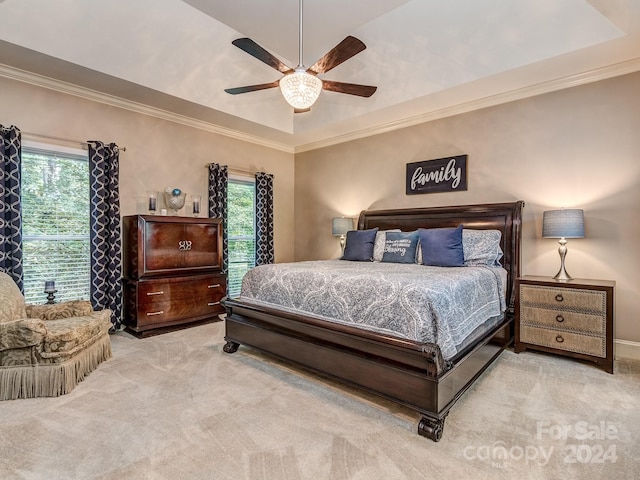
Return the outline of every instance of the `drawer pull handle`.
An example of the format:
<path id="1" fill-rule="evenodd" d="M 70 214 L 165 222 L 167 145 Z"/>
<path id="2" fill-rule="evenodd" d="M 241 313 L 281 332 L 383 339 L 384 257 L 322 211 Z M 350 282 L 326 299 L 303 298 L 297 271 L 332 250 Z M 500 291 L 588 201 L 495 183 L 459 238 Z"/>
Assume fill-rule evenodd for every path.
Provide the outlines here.
<path id="1" fill-rule="evenodd" d="M 188 240 L 182 240 L 178 242 L 179 247 L 179 251 L 190 251 L 192 248 L 192 242 Z"/>
<path id="2" fill-rule="evenodd" d="M 163 295 L 165 293 L 162 291 L 158 291 L 156 292 L 147 292 L 147 296 L 159 295 Z"/>
<path id="3" fill-rule="evenodd" d="M 562 343 L 564 342 L 564 338 L 560 335 L 557 335 L 556 338 L 555 338 L 558 343 Z"/>
<path id="4" fill-rule="evenodd" d="M 159 311 L 157 312 L 149 312 L 145 315 L 149 316 L 160 315 L 164 313 L 163 311 Z"/>
<path id="5" fill-rule="evenodd" d="M 555 296 L 555 300 L 559 302 L 562 302 L 564 300 L 562 294 L 558 294 Z"/>
<path id="6" fill-rule="evenodd" d="M 208 288 L 218 288 L 222 285 L 218 284 L 213 284 L 215 285 L 209 285 Z"/>
<path id="7" fill-rule="evenodd" d="M 220 304 L 219 300 L 218 302 L 210 302 L 209 301 L 208 306 L 213 306 L 218 305 Z"/>
<path id="8" fill-rule="evenodd" d="M 562 322 L 565 320 L 563 316 L 561 315 L 557 315 L 556 317 L 556 321 L 561 323 Z"/>

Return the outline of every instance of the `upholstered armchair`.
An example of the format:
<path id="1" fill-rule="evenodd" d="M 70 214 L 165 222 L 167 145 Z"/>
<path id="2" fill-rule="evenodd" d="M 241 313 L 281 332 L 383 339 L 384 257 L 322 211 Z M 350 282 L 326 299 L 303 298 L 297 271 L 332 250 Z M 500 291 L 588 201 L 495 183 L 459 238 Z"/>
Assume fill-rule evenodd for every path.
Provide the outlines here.
<path id="1" fill-rule="evenodd" d="M 47 305 L 26 305 L 23 295 L 11 277 L 0 271 L 0 400 L 49 396 L 57 396 L 68 393 L 102 362 L 112 357 L 109 333 L 111 310 L 93 311 L 89 301 L 76 301 Z"/>

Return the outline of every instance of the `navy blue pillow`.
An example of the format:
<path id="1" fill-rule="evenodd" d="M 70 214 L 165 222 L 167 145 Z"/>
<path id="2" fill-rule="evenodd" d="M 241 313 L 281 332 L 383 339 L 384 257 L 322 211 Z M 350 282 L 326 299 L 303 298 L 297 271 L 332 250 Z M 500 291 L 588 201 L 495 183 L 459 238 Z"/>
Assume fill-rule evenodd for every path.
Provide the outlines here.
<path id="1" fill-rule="evenodd" d="M 377 228 L 366 230 L 356 230 L 348 231 L 346 235 L 346 241 L 344 253 L 341 259 L 343 260 L 358 261 L 373 261 L 373 251 L 376 234 L 379 228 Z"/>
<path id="2" fill-rule="evenodd" d="M 450 267 L 464 266 L 464 256 L 462 239 L 463 225 L 452 228 L 419 229 L 420 244 L 422 249 L 422 263 L 425 265 Z"/>
<path id="3" fill-rule="evenodd" d="M 383 256 L 381 262 L 405 263 L 415 263 L 418 243 L 418 231 L 412 232 L 387 232 Z"/>

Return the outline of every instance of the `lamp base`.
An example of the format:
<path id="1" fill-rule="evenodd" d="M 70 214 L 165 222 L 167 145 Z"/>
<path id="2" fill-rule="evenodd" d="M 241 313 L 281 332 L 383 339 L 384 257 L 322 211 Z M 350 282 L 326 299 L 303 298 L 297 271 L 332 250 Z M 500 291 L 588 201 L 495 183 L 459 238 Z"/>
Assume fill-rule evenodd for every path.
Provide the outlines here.
<path id="1" fill-rule="evenodd" d="M 553 277 L 555 280 L 562 281 L 568 281 L 573 279 L 566 271 L 563 266 L 557 274 Z"/>
<path id="2" fill-rule="evenodd" d="M 559 281 L 568 281 L 573 279 L 567 272 L 565 268 L 565 259 L 567 251 L 566 245 L 567 241 L 563 236 L 559 241 L 560 246 L 558 250 L 561 260 L 561 267 L 559 271 L 553 278 Z"/>

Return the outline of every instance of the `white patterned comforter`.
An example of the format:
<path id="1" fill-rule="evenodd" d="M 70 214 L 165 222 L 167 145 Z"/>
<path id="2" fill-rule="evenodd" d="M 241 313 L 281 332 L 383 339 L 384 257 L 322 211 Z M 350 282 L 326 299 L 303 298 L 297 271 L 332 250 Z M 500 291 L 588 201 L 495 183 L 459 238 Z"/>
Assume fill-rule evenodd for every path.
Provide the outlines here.
<path id="1" fill-rule="evenodd" d="M 352 262 L 340 260 L 327 260 L 265 265 L 254 268 L 245 275 L 242 285 L 241 300 L 247 303 L 276 307 L 291 312 L 302 312 L 316 318 L 354 326 L 415 341 L 438 344 L 445 359 L 450 359 L 458 352 L 457 348 L 472 331 L 491 317 L 500 315 L 506 309 L 503 284 L 504 270 L 499 267 L 477 266 L 455 267 L 434 267 L 421 265 L 374 262 Z"/>

